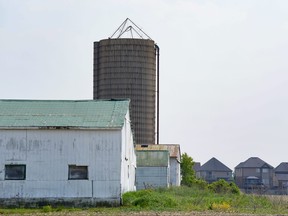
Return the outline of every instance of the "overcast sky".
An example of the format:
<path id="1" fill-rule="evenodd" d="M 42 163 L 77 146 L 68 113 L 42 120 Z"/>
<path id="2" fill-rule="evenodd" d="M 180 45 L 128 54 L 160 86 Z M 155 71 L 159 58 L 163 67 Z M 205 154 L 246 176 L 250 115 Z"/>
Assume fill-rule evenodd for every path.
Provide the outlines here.
<path id="1" fill-rule="evenodd" d="M 123 21 L 128 17 L 145 31 L 160 46 L 160 143 L 180 143 L 182 153 L 186 152 L 196 161 L 204 163 L 214 156 L 232 169 L 241 162 L 253 156 L 258 157 L 275 167 L 281 162 L 288 161 L 288 20 L 288 0 L 125 0 L 0 0 L 0 99 L 93 99 L 93 42 L 110 37 Z"/>

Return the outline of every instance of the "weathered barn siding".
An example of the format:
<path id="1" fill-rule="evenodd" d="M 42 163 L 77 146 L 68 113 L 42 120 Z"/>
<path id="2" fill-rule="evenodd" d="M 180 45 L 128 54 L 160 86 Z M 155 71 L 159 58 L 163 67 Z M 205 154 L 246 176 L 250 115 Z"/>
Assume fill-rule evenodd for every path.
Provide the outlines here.
<path id="1" fill-rule="evenodd" d="M 170 177 L 169 184 L 172 186 L 180 186 L 181 179 L 181 175 L 180 164 L 181 158 L 180 145 L 178 144 L 161 144 L 157 145 L 153 144 L 141 144 L 137 144 L 135 148 L 137 152 L 139 150 L 149 151 L 168 150 L 170 154 Z M 141 163 L 143 162 L 138 161 Z"/>
<path id="2" fill-rule="evenodd" d="M 175 158 L 170 157 L 170 182 L 169 182 L 171 186 L 180 186 L 181 180 L 180 166 L 180 162 L 177 158 L 173 157 Z"/>
<path id="3" fill-rule="evenodd" d="M 154 150 L 144 151 L 138 150 L 140 151 L 136 151 L 137 158 L 136 181 L 136 189 L 138 190 L 146 188 L 167 187 L 169 187 L 170 177 L 169 155 L 169 151 L 162 150 L 152 151 Z"/>
<path id="4" fill-rule="evenodd" d="M 168 187 L 169 185 L 169 168 L 167 167 L 137 167 L 137 172 L 136 170 L 137 179 L 136 186 L 137 190 L 151 188 L 164 187 Z"/>
<path id="5" fill-rule="evenodd" d="M 122 129 L 122 134 L 121 139 L 122 137 L 122 143 L 126 143 L 128 145 L 121 145 L 121 192 L 124 193 L 128 191 L 132 191 L 136 190 L 135 180 L 136 176 L 136 153 L 135 153 L 133 137 L 129 116 L 129 110 L 125 118 L 125 122 Z"/>
<path id="6" fill-rule="evenodd" d="M 120 170 L 121 163 L 120 152 L 121 146 L 120 131 L 93 131 L 83 130 L 79 131 L 75 130 L 1 130 L 0 133 L 0 158 L 2 166 L 0 176 L 1 198 L 23 197 L 30 198 L 41 197 L 98 197 L 117 198 L 120 193 Z M 4 181 L 4 164 L 26 164 L 26 180 Z M 68 165 L 88 166 L 88 180 L 68 180 Z"/>

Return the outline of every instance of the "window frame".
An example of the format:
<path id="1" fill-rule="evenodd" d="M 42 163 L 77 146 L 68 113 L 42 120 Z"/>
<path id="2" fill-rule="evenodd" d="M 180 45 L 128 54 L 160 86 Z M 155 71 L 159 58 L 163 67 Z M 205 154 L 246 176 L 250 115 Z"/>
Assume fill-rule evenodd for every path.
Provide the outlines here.
<path id="1" fill-rule="evenodd" d="M 69 165 L 68 166 L 68 180 L 87 180 L 89 179 L 88 170 L 88 166 L 86 165 L 80 165 L 80 166 L 73 164 Z M 85 172 L 86 172 L 84 177 L 73 177 L 73 174 L 70 172 L 76 171 L 76 169 L 80 170 L 83 169 L 84 167 Z M 79 173 L 82 174 L 84 173 Z"/>
<path id="2" fill-rule="evenodd" d="M 4 179 L 7 180 L 26 180 L 26 164 L 5 164 L 5 175 Z M 22 172 L 22 175 L 18 177 L 13 177 L 12 175 L 12 177 L 8 175 L 7 170 L 10 170 L 8 169 L 13 167 L 15 168 L 17 167 L 23 169 L 21 170 L 19 169 L 18 171 Z M 12 171 L 11 169 L 10 172 Z M 17 173 L 17 170 L 16 171 Z"/>

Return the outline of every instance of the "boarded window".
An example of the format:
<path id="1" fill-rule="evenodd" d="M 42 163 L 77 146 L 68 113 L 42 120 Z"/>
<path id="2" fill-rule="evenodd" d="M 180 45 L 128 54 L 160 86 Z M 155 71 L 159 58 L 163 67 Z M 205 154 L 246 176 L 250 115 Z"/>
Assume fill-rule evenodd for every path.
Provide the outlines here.
<path id="1" fill-rule="evenodd" d="M 83 166 L 69 165 L 69 170 L 68 179 L 71 180 L 88 179 L 88 168 L 87 166 Z"/>
<path id="2" fill-rule="evenodd" d="M 5 165 L 5 180 L 25 180 L 26 176 L 26 165 Z"/>

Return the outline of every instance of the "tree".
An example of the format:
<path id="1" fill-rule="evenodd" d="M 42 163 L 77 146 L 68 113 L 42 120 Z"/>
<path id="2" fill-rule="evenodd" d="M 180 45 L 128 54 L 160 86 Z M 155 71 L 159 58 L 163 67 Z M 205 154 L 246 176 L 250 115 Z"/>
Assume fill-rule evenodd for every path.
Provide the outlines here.
<path id="1" fill-rule="evenodd" d="M 193 168 L 194 164 L 192 157 L 191 157 L 186 153 L 185 153 L 181 155 L 181 165 L 180 163 L 182 179 L 181 181 L 181 185 L 191 186 L 192 185 L 194 180 L 195 180 L 195 172 Z"/>

